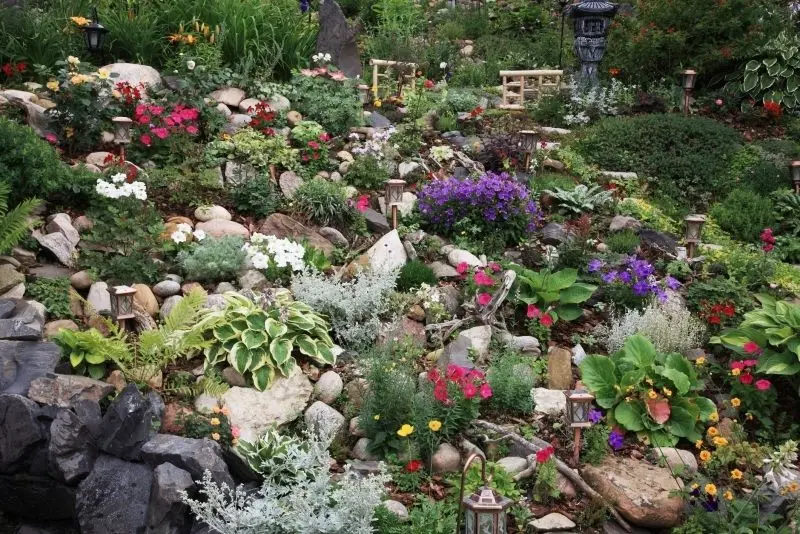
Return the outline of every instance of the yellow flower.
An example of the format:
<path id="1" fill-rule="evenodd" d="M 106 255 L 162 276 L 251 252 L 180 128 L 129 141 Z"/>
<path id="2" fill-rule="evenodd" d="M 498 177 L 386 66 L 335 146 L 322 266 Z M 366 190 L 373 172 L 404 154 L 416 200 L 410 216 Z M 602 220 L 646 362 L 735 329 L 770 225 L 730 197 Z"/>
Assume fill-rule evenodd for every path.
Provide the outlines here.
<path id="1" fill-rule="evenodd" d="M 173 43 L 181 41 L 184 37 L 179 33 L 175 33 L 177 34 L 173 34 L 168 37 L 168 40 Z"/>
<path id="2" fill-rule="evenodd" d="M 658 394 L 652 389 L 648 391 L 648 394 L 647 394 L 650 399 L 656 399 L 658 396 Z"/>
<path id="3" fill-rule="evenodd" d="M 715 422 L 719 421 L 719 416 L 718 412 L 714 411 L 716 412 L 711 413 L 709 417 L 709 420 L 713 422 Z"/>
<path id="4" fill-rule="evenodd" d="M 719 433 L 718 429 L 715 427 L 709 427 L 707 431 L 707 435 L 711 437 L 717 436 Z"/>
<path id="5" fill-rule="evenodd" d="M 741 405 L 741 401 L 739 398 L 733 397 L 730 402 L 733 407 L 738 407 Z"/>
<path id="6" fill-rule="evenodd" d="M 429 421 L 428 426 L 431 431 L 436 432 L 440 430 L 442 425 L 441 421 L 436 420 L 433 420 Z"/>
<path id="7" fill-rule="evenodd" d="M 717 488 L 714 484 L 710 483 L 705 485 L 704 489 L 707 495 L 714 496 L 717 494 Z"/>
<path id="8" fill-rule="evenodd" d="M 220 421 L 219 419 L 215 417 L 210 420 L 210 424 L 213 426 L 218 426 L 220 425 Z"/>
<path id="9" fill-rule="evenodd" d="M 70 82 L 74 85 L 79 85 L 83 83 L 84 81 L 83 77 L 79 75 L 75 75 L 70 78 Z"/>
<path id="10" fill-rule="evenodd" d="M 696 448 L 701 450 L 705 442 L 701 439 L 697 440 L 696 439 L 695 446 Z"/>
<path id="11" fill-rule="evenodd" d="M 99 69 L 97 73 L 97 77 L 102 80 L 108 79 L 110 75 L 110 73 L 105 69 Z"/>
<path id="12" fill-rule="evenodd" d="M 793 481 L 787 486 L 786 487 L 787 491 L 791 493 L 796 493 L 799 489 L 800 491 L 800 486 L 797 482 Z"/>
<path id="13" fill-rule="evenodd" d="M 186 34 L 183 39 L 185 43 L 190 45 L 195 44 L 196 40 L 197 40 L 195 36 L 190 34 Z"/>
<path id="14" fill-rule="evenodd" d="M 741 372 L 741 370 L 737 368 L 735 368 L 731 370 L 731 375 L 736 376 L 738 376 Z"/>
<path id="15" fill-rule="evenodd" d="M 634 386 L 633 385 L 630 385 L 626 388 L 626 392 L 630 392 L 634 390 Z"/>
<path id="16" fill-rule="evenodd" d="M 380 99 L 376 99 L 373 103 L 374 107 L 381 107 L 382 103 Z"/>
<path id="17" fill-rule="evenodd" d="M 743 472 L 738 469 L 733 469 L 730 473 L 731 478 L 735 480 L 740 480 L 743 476 Z"/>
<path id="18" fill-rule="evenodd" d="M 74 56 L 68 56 L 67 61 L 67 63 L 73 66 L 76 66 L 80 64 L 80 59 Z"/>
<path id="19" fill-rule="evenodd" d="M 698 366 L 703 366 L 706 360 L 707 359 L 703 356 L 700 356 L 695 360 L 695 364 Z"/>
<path id="20" fill-rule="evenodd" d="M 669 388 L 665 387 L 662 388 L 664 394 L 668 397 L 672 397 L 671 396 L 673 392 Z"/>
<path id="21" fill-rule="evenodd" d="M 401 437 L 406 437 L 413 433 L 414 429 L 414 427 L 408 424 L 403 424 L 399 430 L 397 431 L 397 435 Z"/>
<path id="22" fill-rule="evenodd" d="M 745 415 L 746 419 L 750 421 L 751 420 L 753 420 L 753 416 L 752 413 L 748 412 Z"/>
<path id="23" fill-rule="evenodd" d="M 216 442 L 217 441 L 220 439 L 220 434 L 215 432 L 211 434 L 212 440 L 213 438 Z"/>
<path id="24" fill-rule="evenodd" d="M 92 22 L 88 19 L 84 17 L 74 16 L 75 17 L 70 17 L 70 20 L 77 25 L 77 26 L 82 27 Z"/>
<path id="25" fill-rule="evenodd" d="M 380 419 L 380 414 L 377 414 L 373 416 L 373 418 L 375 421 L 379 421 Z"/>
<path id="26" fill-rule="evenodd" d="M 694 482 L 691 486 L 691 489 L 694 490 L 699 488 L 699 484 L 695 483 Z"/>
<path id="27" fill-rule="evenodd" d="M 74 135 L 74 128 L 70 127 L 65 127 L 64 132 L 66 137 L 69 138 L 73 137 Z"/>
<path id="28" fill-rule="evenodd" d="M 701 461 L 706 462 L 710 460 L 712 455 L 709 451 L 705 450 L 704 450 L 700 452 L 699 456 L 701 460 Z"/>
<path id="29" fill-rule="evenodd" d="M 719 447 L 723 447 L 728 445 L 728 441 L 726 438 L 717 436 L 719 437 L 713 437 L 713 442 L 715 446 Z"/>
<path id="30" fill-rule="evenodd" d="M 57 80 L 52 80 L 46 83 L 46 85 L 47 89 L 53 92 L 58 92 L 59 90 L 59 84 Z"/>
<path id="31" fill-rule="evenodd" d="M 729 490 L 727 490 L 723 495 L 724 499 L 730 501 L 734 499 L 732 492 Z"/>

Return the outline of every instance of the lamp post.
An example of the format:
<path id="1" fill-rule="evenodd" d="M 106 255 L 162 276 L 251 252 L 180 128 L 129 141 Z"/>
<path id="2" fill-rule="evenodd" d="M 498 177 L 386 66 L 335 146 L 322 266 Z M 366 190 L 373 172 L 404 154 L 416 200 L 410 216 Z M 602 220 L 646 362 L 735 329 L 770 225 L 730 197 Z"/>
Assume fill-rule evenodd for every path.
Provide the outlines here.
<path id="1" fill-rule="evenodd" d="M 114 124 L 114 144 L 119 146 L 121 162 L 125 162 L 125 146 L 131 142 L 130 130 L 132 125 L 133 120 L 127 117 L 118 116 L 111 119 Z"/>
<path id="2" fill-rule="evenodd" d="M 137 291 L 135 288 L 127 286 L 115 286 L 111 295 L 111 315 L 117 323 L 120 328 L 124 329 L 125 322 L 126 320 L 135 318 L 133 307 L 133 299 Z"/>
<path id="3" fill-rule="evenodd" d="M 524 154 L 524 170 L 527 171 L 529 167 L 533 154 L 537 151 L 540 135 L 539 131 L 535 130 L 523 130 L 518 132 L 519 141 L 519 145 Z"/>
<path id="4" fill-rule="evenodd" d="M 487 483 L 485 458 L 473 453 L 466 462 L 462 472 L 459 502 L 459 511 L 456 534 L 461 534 L 461 508 L 465 508 L 464 517 L 464 534 L 507 534 L 506 509 L 512 505 L 513 501 L 505 497 L 488 487 Z M 464 486 L 466 473 L 472 462 L 477 459 L 481 461 L 482 486 L 471 495 L 464 498 Z"/>
<path id="5" fill-rule="evenodd" d="M 575 390 L 568 390 L 564 392 L 567 400 L 566 409 L 567 417 L 570 427 L 574 429 L 574 444 L 573 457 L 574 465 L 578 466 L 581 444 L 581 429 L 590 427 L 589 413 L 592 401 L 596 398 L 586 390 L 580 389 Z"/>
<path id="6" fill-rule="evenodd" d="M 88 51 L 93 54 L 98 53 L 102 50 L 105 38 L 109 30 L 100 24 L 97 12 L 97 7 L 92 7 L 92 22 L 82 27 L 84 33 Z"/>
<path id="7" fill-rule="evenodd" d="M 572 4 L 567 7 L 567 14 L 574 19 L 575 39 L 573 48 L 581 63 L 581 70 L 579 76 L 579 83 L 582 88 L 599 86 L 598 68 L 605 51 L 611 20 L 618 9 L 618 5 L 604 0 L 583 0 L 576 4 Z"/>
<path id="8" fill-rule="evenodd" d="M 406 183 L 404 180 L 396 179 L 391 179 L 386 182 L 385 189 L 385 200 L 387 211 L 391 210 L 392 228 L 396 230 L 398 222 L 397 219 L 398 206 L 402 203 L 403 199 L 404 190 Z"/>
<path id="9" fill-rule="evenodd" d="M 686 228 L 685 240 L 687 245 L 687 255 L 689 259 L 693 258 L 701 238 L 702 228 L 706 220 L 705 215 L 696 214 L 685 216 Z"/>
<path id="10" fill-rule="evenodd" d="M 558 0 L 561 10 L 561 22 L 560 37 L 559 58 L 558 63 L 559 69 L 563 69 L 563 47 L 565 24 L 565 14 L 566 7 L 570 2 L 572 0 Z"/>
<path id="11" fill-rule="evenodd" d="M 800 194 L 800 160 L 795 160 L 790 162 L 789 167 L 791 177 L 794 188 L 796 194 Z"/>
<path id="12" fill-rule="evenodd" d="M 695 84 L 697 72 L 691 69 L 682 71 L 682 85 L 684 94 L 683 99 L 683 109 L 684 115 L 689 115 L 689 110 L 690 96 Z"/>

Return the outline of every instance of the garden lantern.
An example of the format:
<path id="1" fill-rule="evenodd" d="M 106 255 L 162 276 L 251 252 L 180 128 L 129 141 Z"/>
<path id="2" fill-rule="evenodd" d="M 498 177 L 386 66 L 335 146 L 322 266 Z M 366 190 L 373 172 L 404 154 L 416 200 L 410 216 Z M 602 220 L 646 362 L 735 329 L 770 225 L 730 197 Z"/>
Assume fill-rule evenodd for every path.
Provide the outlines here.
<path id="1" fill-rule="evenodd" d="M 800 194 L 800 160 L 795 160 L 790 162 L 789 167 L 792 181 L 794 188 L 796 194 Z"/>
<path id="2" fill-rule="evenodd" d="M 683 110 L 685 115 L 689 115 L 689 108 L 690 96 L 695 84 L 697 72 L 691 69 L 687 69 L 682 72 L 682 78 L 683 76 L 682 84 L 684 95 Z"/>
<path id="3" fill-rule="evenodd" d="M 530 165 L 531 160 L 538 147 L 540 135 L 537 130 L 523 130 L 518 133 L 519 139 L 519 144 L 524 154 L 524 170 L 527 171 Z"/>
<path id="4" fill-rule="evenodd" d="M 581 429 L 590 427 L 589 414 L 592 403 L 595 398 L 592 394 L 585 390 L 580 389 L 568 390 L 564 392 L 567 399 L 566 408 L 567 419 L 570 425 L 574 430 L 574 444 L 573 459 L 576 466 L 578 465 L 581 445 Z"/>
<path id="5" fill-rule="evenodd" d="M 125 162 L 125 145 L 131 143 L 131 135 L 130 130 L 133 122 L 131 118 L 118 116 L 111 119 L 114 124 L 114 143 L 120 147 L 120 157 L 121 161 Z"/>
<path id="6" fill-rule="evenodd" d="M 579 74 L 579 86 L 584 87 L 595 87 L 599 85 L 598 68 L 605 52 L 608 31 L 611 25 L 611 20 L 618 9 L 618 5 L 604 0 L 583 0 L 578 3 L 567 6 L 567 14 L 574 19 L 575 40 L 573 48 L 581 63 L 581 70 Z"/>
<path id="7" fill-rule="evenodd" d="M 121 328 L 124 326 L 124 321 L 135 318 L 133 307 L 133 302 L 134 296 L 137 292 L 135 288 L 127 286 L 115 286 L 111 295 L 111 314 Z"/>
<path id="8" fill-rule="evenodd" d="M 92 12 L 92 22 L 82 27 L 85 37 L 87 48 L 90 53 L 98 53 L 102 50 L 105 38 L 109 30 L 102 25 L 99 21 L 96 7 L 93 7 Z"/>
<path id="9" fill-rule="evenodd" d="M 391 179 L 386 182 L 385 189 L 385 202 L 387 211 L 391 210 L 392 224 L 393 229 L 397 229 L 397 215 L 398 207 L 402 202 L 406 181 L 399 179 Z"/>
<path id="10" fill-rule="evenodd" d="M 510 499 L 506 498 L 487 486 L 485 458 L 477 454 L 472 454 L 468 459 L 462 472 L 461 483 L 461 492 L 459 500 L 460 506 L 464 508 L 464 534 L 507 534 L 506 511 L 514 502 Z M 482 486 L 471 495 L 464 499 L 463 493 L 466 473 L 472 462 L 477 459 L 481 461 Z M 456 534 L 460 534 L 461 516 L 461 508 L 460 507 Z"/>
<path id="11" fill-rule="evenodd" d="M 699 244 L 701 237 L 702 228 L 707 218 L 703 215 L 694 214 L 694 215 L 685 216 L 686 228 L 685 240 L 687 245 L 687 255 L 689 259 L 693 258 L 696 250 L 697 244 Z"/>

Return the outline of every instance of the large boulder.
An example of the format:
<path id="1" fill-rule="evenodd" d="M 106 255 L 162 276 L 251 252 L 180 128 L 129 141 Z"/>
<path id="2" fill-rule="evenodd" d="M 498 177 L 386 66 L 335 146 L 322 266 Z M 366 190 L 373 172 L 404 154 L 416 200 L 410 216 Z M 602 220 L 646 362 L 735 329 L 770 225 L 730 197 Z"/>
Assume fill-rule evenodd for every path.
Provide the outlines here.
<path id="1" fill-rule="evenodd" d="M 9 316 L 0 320 L 0 339 L 22 341 L 36 341 L 42 338 L 44 322 L 44 317 L 46 312 L 43 305 L 35 301 L 13 301 L 10 301 L 15 303 L 13 310 Z M 7 303 L 4 308 L 8 307 Z"/>
<path id="2" fill-rule="evenodd" d="M 152 438 L 155 433 L 154 427 L 155 423 L 160 421 L 163 404 L 157 406 L 152 396 L 144 397 L 139 391 L 134 384 L 129 384 L 125 388 L 108 408 L 103 418 L 101 433 L 99 444 L 102 451 L 127 460 L 140 460 L 142 446 Z"/>
<path id="3" fill-rule="evenodd" d="M 190 473 L 195 482 L 201 480 L 205 471 L 209 471 L 216 484 L 226 484 L 231 488 L 235 487 L 234 483 L 227 466 L 222 458 L 222 451 L 219 444 L 208 439 L 195 439 L 166 434 L 158 434 L 142 447 L 142 459 L 151 466 L 156 467 L 164 462 L 168 462 Z"/>
<path id="4" fill-rule="evenodd" d="M 222 404 L 230 410 L 230 424 L 240 429 L 241 439 L 251 442 L 272 425 L 282 425 L 293 421 L 301 415 L 312 394 L 313 388 L 309 380 L 298 368 L 288 377 L 278 376 L 266 391 L 258 391 L 252 388 L 232 387 L 222 396 Z"/>
<path id="5" fill-rule="evenodd" d="M 183 501 L 182 496 L 184 492 L 191 494 L 195 488 L 191 475 L 184 470 L 170 463 L 163 463 L 155 468 L 153 481 L 151 489 L 147 517 L 147 532 L 168 534 L 186 532 L 191 521 L 188 512 L 188 507 Z"/>
<path id="6" fill-rule="evenodd" d="M 99 315 L 111 315 L 111 297 L 107 282 L 98 281 L 93 283 L 91 286 L 87 297 L 87 301 L 92 310 Z"/>
<path id="7" fill-rule="evenodd" d="M 0 473 L 9 473 L 19 470 L 18 462 L 32 452 L 36 445 L 47 436 L 38 419 L 41 410 L 36 403 L 19 395 L 0 395 L 0 448 Z"/>
<path id="8" fill-rule="evenodd" d="M 80 240 L 80 236 L 78 230 L 73 226 L 72 221 L 69 215 L 65 213 L 58 213 L 48 217 L 48 222 L 45 228 L 48 233 L 53 233 L 58 232 L 62 233 L 73 246 L 76 246 Z"/>
<path id="9" fill-rule="evenodd" d="M 112 76 L 115 83 L 126 82 L 133 86 L 142 84 L 149 87 L 147 89 L 155 89 L 161 86 L 161 77 L 158 71 L 154 68 L 146 65 L 127 63 L 114 63 L 102 67 L 102 69 L 109 72 Z"/>
<path id="10" fill-rule="evenodd" d="M 668 468 L 661 467 L 628 457 L 617 457 L 610 454 L 597 466 L 588 465 L 583 468 L 581 473 L 586 482 L 602 496 L 616 507 L 624 518 L 638 526 L 657 529 L 667 529 L 679 525 L 683 508 L 682 498 L 671 493 L 681 489 L 683 484 L 678 483 Z"/>
<path id="11" fill-rule="evenodd" d="M 210 221 L 200 222 L 196 225 L 196 230 L 201 230 L 211 237 L 218 238 L 228 236 L 238 236 L 246 239 L 249 238 L 250 234 L 249 230 L 239 223 L 222 219 L 215 219 Z"/>
<path id="12" fill-rule="evenodd" d="M 3 294 L 17 285 L 25 282 L 25 277 L 22 273 L 18 272 L 14 266 L 10 264 L 5 263 L 0 265 L 0 294 Z"/>
<path id="13" fill-rule="evenodd" d="M 48 447 L 48 459 L 49 473 L 57 479 L 71 485 L 76 483 L 87 476 L 91 471 L 98 453 L 94 444 L 93 435 L 90 429 L 78 415 L 70 410 L 60 410 L 50 426 L 50 439 Z"/>
<path id="14" fill-rule="evenodd" d="M 373 271 L 382 272 L 386 272 L 398 269 L 404 265 L 408 259 L 406 251 L 399 237 L 397 230 L 392 230 L 380 238 L 366 253 L 369 259 L 369 264 Z"/>
<path id="15" fill-rule="evenodd" d="M 114 390 L 114 386 L 108 383 L 77 375 L 67 375 L 55 374 L 37 378 L 32 381 L 28 393 L 28 398 L 40 403 L 69 409 L 75 403 L 82 400 L 88 400 L 99 402 Z"/>
<path id="16" fill-rule="evenodd" d="M 333 252 L 334 246 L 331 242 L 315 231 L 305 226 L 301 223 L 284 214 L 275 213 L 267 217 L 260 227 L 258 231 L 265 235 L 271 235 L 281 238 L 290 238 L 299 241 L 306 240 L 308 244 L 322 251 L 327 255 Z"/>
<path id="17" fill-rule="evenodd" d="M 33 232 L 33 236 L 39 243 L 42 247 L 50 252 L 65 266 L 71 268 L 75 266 L 76 249 L 74 244 L 61 232 L 55 232 L 47 234 L 43 234 L 37 230 Z"/>
<path id="18" fill-rule="evenodd" d="M 245 92 L 239 88 L 231 87 L 224 87 L 214 91 L 209 95 L 211 99 L 230 107 L 236 108 L 246 96 Z"/>
<path id="19" fill-rule="evenodd" d="M 131 534 L 145 531 L 153 474 L 152 468 L 145 464 L 129 462 L 107 455 L 101 455 L 97 459 L 90 475 L 79 484 L 76 496 L 75 511 L 82 534 Z"/>
<path id="20" fill-rule="evenodd" d="M 368 229 L 371 231 L 383 234 L 390 231 L 391 227 L 386 217 L 380 213 L 371 208 L 367 208 L 363 213 Z"/>
<path id="21" fill-rule="evenodd" d="M 0 394 L 7 393 L 23 395 L 27 394 L 32 381 L 37 378 L 53 372 L 61 358 L 60 349 L 53 343 L 45 342 L 0 340 Z"/>
<path id="22" fill-rule="evenodd" d="M 552 346 L 548 352 L 548 389 L 563 390 L 570 389 L 573 381 L 572 372 L 572 354 L 570 350 Z"/>
<path id="23" fill-rule="evenodd" d="M 47 521 L 66 520 L 74 517 L 75 497 L 75 490 L 46 476 L 23 473 L 18 473 L 14 475 L 0 475 L 0 510 L 12 515 L 39 521 Z"/>
<path id="24" fill-rule="evenodd" d="M 356 40 L 357 31 L 349 25 L 338 3 L 334 0 L 321 0 L 319 8 L 319 22 L 320 28 L 317 38 L 316 49 L 318 53 L 330 53 L 331 61 L 346 75 L 353 78 L 362 75 L 362 70 L 359 50 Z"/>
<path id="25" fill-rule="evenodd" d="M 344 386 L 343 381 L 339 374 L 332 370 L 329 370 L 321 375 L 314 387 L 314 398 L 330 405 L 341 393 Z"/>
<path id="26" fill-rule="evenodd" d="M 305 411 L 304 418 L 307 428 L 317 429 L 315 430 L 326 429 L 336 434 L 341 434 L 345 426 L 345 417 L 335 409 L 320 401 L 316 401 Z"/>

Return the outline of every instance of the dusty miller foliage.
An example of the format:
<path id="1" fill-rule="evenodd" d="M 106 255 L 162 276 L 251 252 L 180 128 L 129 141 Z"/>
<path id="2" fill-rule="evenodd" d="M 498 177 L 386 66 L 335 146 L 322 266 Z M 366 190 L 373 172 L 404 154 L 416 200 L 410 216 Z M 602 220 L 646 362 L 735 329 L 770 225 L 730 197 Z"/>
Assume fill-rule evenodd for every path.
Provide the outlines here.
<path id="1" fill-rule="evenodd" d="M 381 469 L 380 474 L 363 477 L 347 469 L 335 482 L 329 470 L 332 460 L 328 450 L 334 435 L 333 429 L 322 427 L 315 433 L 309 433 L 306 440 L 296 440 L 288 444 L 285 451 L 263 460 L 264 483 L 256 492 L 247 491 L 241 486 L 233 490 L 226 485 L 217 485 L 207 470 L 199 485 L 204 501 L 190 499 L 184 492 L 183 499 L 195 515 L 215 532 L 222 534 L 371 534 L 374 510 L 381 503 L 385 490 L 384 485 L 392 478 Z M 273 477 L 270 473 L 285 473 L 287 466 L 296 474 L 292 477 Z"/>
<path id="2" fill-rule="evenodd" d="M 664 353 L 677 352 L 682 353 L 687 350 L 701 346 L 705 336 L 706 330 L 705 325 L 691 314 L 689 310 L 680 305 L 672 303 L 661 305 L 657 303 L 653 303 L 641 311 L 634 309 L 627 311 L 623 314 L 612 317 L 608 326 L 600 328 L 599 332 L 607 349 L 612 353 L 621 349 L 626 339 L 638 333 L 645 336 L 652 341 L 658 351 Z"/>
<path id="3" fill-rule="evenodd" d="M 380 315 L 388 311 L 389 297 L 395 286 L 398 270 L 393 270 L 388 272 L 364 271 L 351 281 L 344 281 L 308 271 L 296 275 L 293 279 L 291 289 L 295 297 L 329 318 L 337 340 L 347 348 L 362 349 L 373 345 L 377 337 L 381 326 Z"/>

